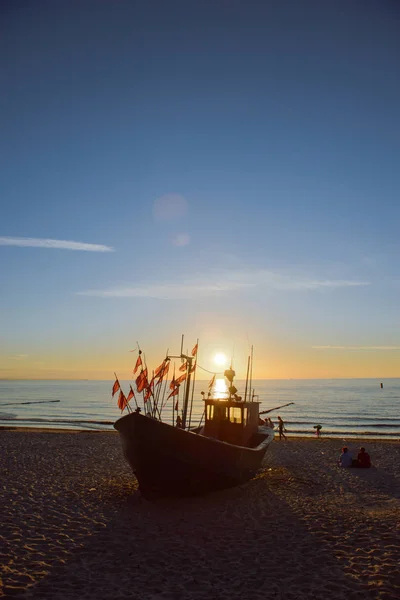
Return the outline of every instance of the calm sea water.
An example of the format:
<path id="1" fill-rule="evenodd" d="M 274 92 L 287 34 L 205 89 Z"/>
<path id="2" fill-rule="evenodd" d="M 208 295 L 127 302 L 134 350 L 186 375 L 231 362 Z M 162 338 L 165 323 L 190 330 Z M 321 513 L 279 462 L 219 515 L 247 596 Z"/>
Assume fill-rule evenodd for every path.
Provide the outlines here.
<path id="1" fill-rule="evenodd" d="M 400 379 L 385 380 L 383 389 L 380 388 L 380 381 L 372 379 L 337 380 L 261 380 L 253 383 L 263 411 L 290 402 L 295 404 L 271 413 L 273 422 L 279 412 L 284 420 L 289 434 L 314 435 L 313 425 L 322 424 L 322 434 L 330 437 L 365 436 L 376 438 L 400 439 Z M 0 382 L 0 425 L 86 429 L 110 429 L 121 414 L 116 405 L 116 397 L 111 398 L 112 381 L 4 381 Z M 200 392 L 207 391 L 207 382 L 196 382 L 192 418 L 192 424 L 198 423 L 204 410 Z M 163 411 L 164 420 L 172 422 L 172 398 Z M 240 394 L 244 388 L 244 382 L 235 381 Z M 122 388 L 127 394 L 130 383 L 121 381 Z"/>

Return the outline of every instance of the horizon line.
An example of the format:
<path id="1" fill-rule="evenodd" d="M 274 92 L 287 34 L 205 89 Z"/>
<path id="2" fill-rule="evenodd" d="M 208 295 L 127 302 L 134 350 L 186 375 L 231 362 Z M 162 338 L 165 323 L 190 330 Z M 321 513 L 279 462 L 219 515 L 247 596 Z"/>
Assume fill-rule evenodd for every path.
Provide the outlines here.
<path id="1" fill-rule="evenodd" d="M 315 381 L 319 380 L 323 381 L 328 380 L 373 380 L 382 381 L 394 379 L 400 379 L 400 375 L 395 376 L 375 377 L 352 377 L 348 376 L 340 377 L 277 377 L 273 378 L 269 377 L 253 379 L 253 381 Z M 58 378 L 54 377 L 44 378 L 34 378 L 22 377 L 16 378 L 4 377 L 0 377 L 0 381 L 94 381 L 98 382 L 102 381 L 107 382 L 111 382 L 115 380 L 115 376 L 109 379 L 74 378 Z M 210 379 L 196 379 L 197 382 L 208 382 Z M 119 377 L 119 381 L 135 381 L 130 379 L 124 379 Z M 245 378 L 235 378 L 239 381 L 245 381 Z M 216 379 L 221 379 L 221 377 Z"/>

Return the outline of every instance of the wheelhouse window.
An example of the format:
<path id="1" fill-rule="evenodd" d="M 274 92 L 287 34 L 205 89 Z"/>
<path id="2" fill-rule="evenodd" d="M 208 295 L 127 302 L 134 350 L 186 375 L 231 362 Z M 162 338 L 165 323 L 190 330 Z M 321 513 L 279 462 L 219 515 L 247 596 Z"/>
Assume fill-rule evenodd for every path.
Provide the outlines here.
<path id="1" fill-rule="evenodd" d="M 242 408 L 240 407 L 230 407 L 229 414 L 229 418 L 230 422 L 235 423 L 242 423 Z"/>
<path id="2" fill-rule="evenodd" d="M 227 407 L 225 406 L 220 405 L 219 407 L 218 405 L 218 411 L 216 417 L 221 420 L 227 420 L 228 418 L 228 414 Z"/>
<path id="3" fill-rule="evenodd" d="M 207 405 L 207 411 L 206 416 L 207 420 L 212 420 L 214 416 L 214 405 Z"/>

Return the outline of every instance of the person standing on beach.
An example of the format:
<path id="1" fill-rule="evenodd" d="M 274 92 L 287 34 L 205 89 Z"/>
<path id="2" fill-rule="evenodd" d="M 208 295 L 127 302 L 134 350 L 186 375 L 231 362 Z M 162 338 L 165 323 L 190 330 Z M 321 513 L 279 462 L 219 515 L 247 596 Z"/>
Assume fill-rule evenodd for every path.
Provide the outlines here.
<path id="1" fill-rule="evenodd" d="M 285 425 L 281 417 L 278 415 L 278 422 L 279 440 L 283 439 L 282 438 L 282 436 L 285 440 L 287 439 L 284 433 L 286 430 Z"/>

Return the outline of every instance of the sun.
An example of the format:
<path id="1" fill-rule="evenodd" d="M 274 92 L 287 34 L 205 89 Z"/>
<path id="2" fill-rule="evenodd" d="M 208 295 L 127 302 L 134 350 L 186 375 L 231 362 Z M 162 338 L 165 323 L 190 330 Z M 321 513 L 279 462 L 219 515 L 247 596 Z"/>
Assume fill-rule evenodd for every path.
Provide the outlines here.
<path id="1" fill-rule="evenodd" d="M 219 366 L 222 366 L 226 365 L 227 362 L 227 358 L 225 354 L 220 352 L 215 354 L 214 359 L 215 364 Z"/>

